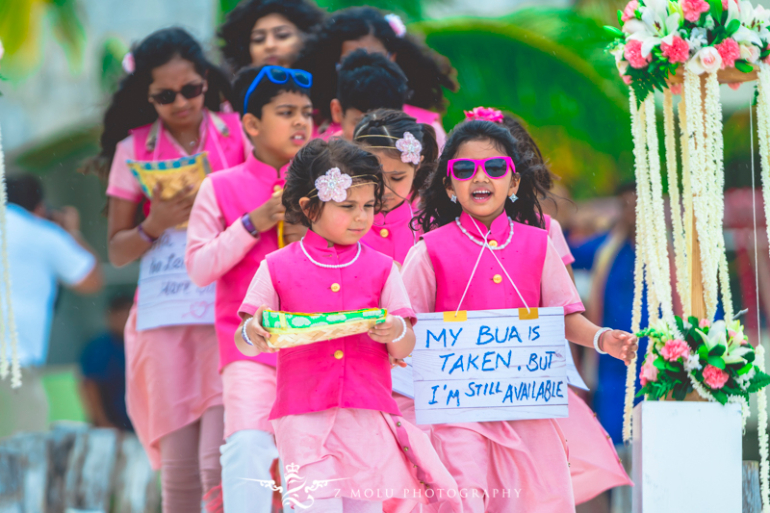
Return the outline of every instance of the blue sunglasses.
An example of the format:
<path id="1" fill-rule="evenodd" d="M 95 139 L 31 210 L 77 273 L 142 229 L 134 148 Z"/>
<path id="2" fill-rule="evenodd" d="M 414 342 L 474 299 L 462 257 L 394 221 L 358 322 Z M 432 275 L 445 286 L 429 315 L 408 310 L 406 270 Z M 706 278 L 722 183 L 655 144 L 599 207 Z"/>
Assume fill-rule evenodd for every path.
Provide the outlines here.
<path id="1" fill-rule="evenodd" d="M 247 107 L 250 96 L 265 76 L 274 84 L 286 84 L 290 78 L 294 81 L 297 86 L 306 89 L 312 87 L 312 74 L 304 70 L 283 68 L 279 66 L 267 65 L 262 68 L 249 87 L 245 95 L 243 109 L 243 113 L 247 113 Z"/>

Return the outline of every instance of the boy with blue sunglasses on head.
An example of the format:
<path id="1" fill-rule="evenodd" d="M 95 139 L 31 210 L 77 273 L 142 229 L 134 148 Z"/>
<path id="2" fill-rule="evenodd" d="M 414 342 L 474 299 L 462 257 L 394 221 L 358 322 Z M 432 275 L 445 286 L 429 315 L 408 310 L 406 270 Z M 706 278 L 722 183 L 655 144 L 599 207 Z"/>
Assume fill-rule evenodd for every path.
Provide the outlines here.
<path id="1" fill-rule="evenodd" d="M 259 483 L 271 479 L 270 466 L 278 454 L 268 416 L 276 397 L 276 355 L 267 353 L 251 358 L 243 355 L 236 349 L 233 336 L 240 322 L 237 312 L 251 280 L 264 257 L 282 246 L 284 208 L 281 202 L 284 174 L 290 161 L 312 135 L 312 105 L 309 95 L 313 77 L 307 72 L 271 66 L 247 68 L 234 81 L 235 105 L 240 107 L 242 127 L 253 147 L 245 163 L 206 178 L 200 188 L 190 216 L 185 262 L 192 281 L 202 287 L 216 282 L 215 326 L 219 342 L 225 416 L 225 444 L 221 449 L 223 501 L 226 513 L 270 513 L 272 491 Z"/>

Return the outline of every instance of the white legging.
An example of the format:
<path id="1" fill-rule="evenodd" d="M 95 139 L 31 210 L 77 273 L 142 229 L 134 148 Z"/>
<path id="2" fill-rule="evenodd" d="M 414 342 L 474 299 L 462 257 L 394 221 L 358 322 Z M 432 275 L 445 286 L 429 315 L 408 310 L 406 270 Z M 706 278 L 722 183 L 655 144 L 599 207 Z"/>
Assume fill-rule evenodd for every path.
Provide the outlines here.
<path id="1" fill-rule="evenodd" d="M 273 489 L 262 485 L 259 481 L 269 482 L 272 478 L 270 468 L 273 462 L 279 456 L 272 434 L 259 430 L 243 430 L 232 434 L 221 448 L 222 484 L 224 509 L 225 513 L 271 513 Z"/>

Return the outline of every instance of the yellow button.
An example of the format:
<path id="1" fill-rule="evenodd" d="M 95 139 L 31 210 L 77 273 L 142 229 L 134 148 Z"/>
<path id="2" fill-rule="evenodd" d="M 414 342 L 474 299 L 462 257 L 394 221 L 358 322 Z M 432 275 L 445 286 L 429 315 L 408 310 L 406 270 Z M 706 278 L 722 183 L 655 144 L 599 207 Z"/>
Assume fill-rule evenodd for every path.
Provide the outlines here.
<path id="1" fill-rule="evenodd" d="M 496 274 L 495 276 L 494 274 L 493 281 L 494 283 L 499 284 L 502 282 L 502 276 L 498 274 Z"/>
<path id="2" fill-rule="evenodd" d="M 380 233 L 381 237 L 385 238 L 388 237 L 389 233 L 390 232 L 386 229 L 384 228 L 380 230 Z"/>
<path id="3" fill-rule="evenodd" d="M 492 240 L 488 242 L 488 245 L 492 248 L 496 248 L 498 245 L 497 241 L 493 240 Z"/>
<path id="4" fill-rule="evenodd" d="M 333 283 L 331 286 L 332 293 L 333 292 L 338 292 L 340 289 L 341 288 L 339 284 L 337 283 Z"/>
<path id="5" fill-rule="evenodd" d="M 344 354 L 342 350 L 337 350 L 336 352 L 335 350 L 334 357 L 339 360 L 343 358 Z"/>

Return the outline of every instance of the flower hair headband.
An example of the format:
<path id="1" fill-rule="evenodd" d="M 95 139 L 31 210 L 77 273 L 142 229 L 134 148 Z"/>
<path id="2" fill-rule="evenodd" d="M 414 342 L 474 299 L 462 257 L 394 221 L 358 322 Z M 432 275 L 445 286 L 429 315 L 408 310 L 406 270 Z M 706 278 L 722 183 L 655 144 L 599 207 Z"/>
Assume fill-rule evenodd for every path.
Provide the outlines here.
<path id="1" fill-rule="evenodd" d="M 320 201 L 325 202 L 332 200 L 336 202 L 344 202 L 347 198 L 347 190 L 352 187 L 356 187 L 371 184 L 377 184 L 374 175 L 358 175 L 354 177 L 344 173 L 337 167 L 333 167 L 327 171 L 324 175 L 318 177 L 315 181 L 315 189 L 310 192 L 310 199 L 317 195 Z M 371 178 L 374 180 L 358 183 L 353 185 L 353 178 Z M 316 191 L 316 194 L 311 194 Z"/>
<path id="2" fill-rule="evenodd" d="M 411 163 L 416 166 L 420 164 L 422 145 L 410 132 L 404 132 L 403 138 L 399 138 L 385 134 L 379 135 L 375 134 L 358 136 L 355 140 L 372 137 L 375 138 L 384 138 L 396 140 L 394 147 L 401 152 L 401 161 L 405 163 Z M 371 148 L 393 148 L 393 146 L 368 146 Z"/>
<path id="3" fill-rule="evenodd" d="M 464 111 L 467 120 L 481 120 L 490 121 L 496 123 L 503 123 L 504 117 L 501 111 L 496 109 L 483 107 L 479 106 L 470 111 Z"/>

